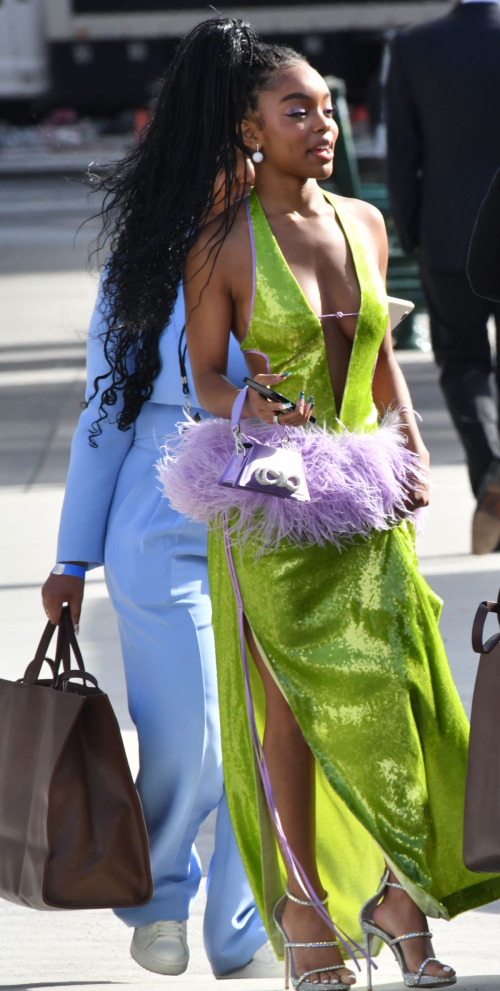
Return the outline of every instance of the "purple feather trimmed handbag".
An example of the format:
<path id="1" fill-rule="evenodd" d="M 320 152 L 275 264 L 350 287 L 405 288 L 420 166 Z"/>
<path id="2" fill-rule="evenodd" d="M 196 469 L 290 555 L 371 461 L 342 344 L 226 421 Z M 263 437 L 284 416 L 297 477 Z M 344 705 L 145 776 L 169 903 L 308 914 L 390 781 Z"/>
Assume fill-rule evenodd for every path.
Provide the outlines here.
<path id="1" fill-rule="evenodd" d="M 225 487 L 248 490 L 284 499 L 292 499 L 302 502 L 311 501 L 300 451 L 292 449 L 286 428 L 281 447 L 276 447 L 246 439 L 242 440 L 241 415 L 248 391 L 246 386 L 238 395 L 232 408 L 231 427 L 235 442 L 235 451 L 219 479 L 218 484 Z"/>

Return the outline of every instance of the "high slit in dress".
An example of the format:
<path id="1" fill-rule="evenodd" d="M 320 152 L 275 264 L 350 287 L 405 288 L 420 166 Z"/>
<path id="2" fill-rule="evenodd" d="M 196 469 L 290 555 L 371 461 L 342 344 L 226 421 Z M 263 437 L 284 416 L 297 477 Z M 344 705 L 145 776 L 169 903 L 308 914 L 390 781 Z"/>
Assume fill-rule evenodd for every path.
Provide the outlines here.
<path id="1" fill-rule="evenodd" d="M 462 823 L 469 726 L 452 679 L 438 627 L 441 603 L 418 571 L 413 525 L 406 520 L 388 529 L 353 539 L 341 549 L 331 543 L 302 545 L 285 540 L 266 553 L 251 540 L 231 542 L 232 580 L 221 526 L 213 526 L 209 536 L 209 572 L 217 658 L 224 771 L 230 813 L 243 861 L 263 920 L 278 955 L 282 955 L 281 939 L 272 920 L 272 908 L 286 887 L 284 865 L 271 825 L 253 749 L 246 705 L 236 599 L 241 596 L 243 610 L 264 661 L 291 708 L 316 761 L 316 843 L 319 874 L 329 897 L 329 910 L 337 925 L 360 942 L 358 915 L 361 904 L 377 890 L 385 859 L 418 906 L 429 916 L 449 918 L 500 897 L 500 877 L 469 873 L 462 860 Z M 247 201 L 254 271 L 252 309 L 242 351 L 263 354 L 271 372 L 288 371 L 286 394 L 313 394 L 318 417 L 331 431 L 376 432 L 378 419 L 372 396 L 372 377 L 388 319 L 387 295 L 374 257 L 358 225 L 337 197 L 327 194 L 351 250 L 361 292 L 361 303 L 341 408 L 336 410 L 327 362 L 323 330 L 285 260 L 254 190 Z M 256 720 L 261 736 L 265 725 L 265 699 L 261 680 L 247 650 Z M 301 796 L 297 794 L 297 815 L 301 815 Z"/>

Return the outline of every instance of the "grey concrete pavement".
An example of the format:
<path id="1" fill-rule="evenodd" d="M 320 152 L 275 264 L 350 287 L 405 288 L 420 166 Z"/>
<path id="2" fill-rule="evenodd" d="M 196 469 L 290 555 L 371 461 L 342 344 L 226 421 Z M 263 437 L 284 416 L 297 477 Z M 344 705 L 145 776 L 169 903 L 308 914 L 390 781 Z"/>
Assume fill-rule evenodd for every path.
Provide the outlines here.
<path id="1" fill-rule="evenodd" d="M 74 175 L 84 173 L 91 162 L 107 163 L 121 160 L 133 144 L 133 134 L 127 135 L 102 136 L 94 140 L 86 140 L 79 142 L 76 134 L 77 144 L 41 145 L 14 147 L 0 146 L 0 174 L 2 178 L 59 175 L 65 176 L 69 174 Z"/>
<path id="2" fill-rule="evenodd" d="M 83 393 L 85 332 L 95 296 L 96 277 L 85 273 L 87 243 L 73 247 L 74 230 L 88 209 L 79 187 L 76 206 L 68 205 L 65 180 L 29 180 L 0 181 L 0 524 L 0 677 L 18 678 L 32 655 L 44 624 L 39 595 L 40 587 L 54 561 L 56 533 L 71 438 Z M 399 356 L 410 383 L 415 404 L 423 416 L 423 431 L 433 458 L 434 499 L 425 535 L 418 541 L 422 570 L 445 603 L 441 625 L 453 674 L 465 707 L 469 709 L 477 661 L 470 649 L 470 628 L 477 601 L 495 596 L 500 580 L 498 554 L 476 559 L 469 554 L 469 528 L 473 506 L 460 449 L 439 392 L 436 371 L 430 357 L 408 353 Z M 215 986 L 202 948 L 203 891 L 199 894 L 190 924 L 191 964 L 186 974 L 176 979 L 160 978 L 141 970 L 128 956 L 130 933 L 110 912 L 36 913 L 0 901 L 0 989 L 133 986 L 145 989 L 174 981 L 185 990 Z M 137 768 L 137 743 L 128 711 L 115 620 L 107 598 L 102 571 L 97 570 L 88 579 L 80 636 L 86 662 L 113 700 L 133 768 Z M 500 904 L 462 916 L 452 923 L 433 923 L 439 955 L 453 964 L 462 976 L 458 987 L 472 991 L 500 990 Z M 376 984 L 379 989 L 399 987 L 398 970 L 387 951 L 380 956 Z M 213 818 L 200 835 L 200 852 L 206 869 L 213 841 Z M 237 982 L 243 991 L 267 991 L 266 982 Z M 281 982 L 269 982 L 269 991 L 278 991 Z"/>
<path id="3" fill-rule="evenodd" d="M 98 194 L 92 194 L 80 175 L 56 175 L 25 177 L 0 177 L 0 270 L 4 276 L 31 273 L 58 273 L 72 271 L 82 272 L 86 270 L 88 251 L 99 227 L 90 218 L 98 211 L 100 199 Z"/>

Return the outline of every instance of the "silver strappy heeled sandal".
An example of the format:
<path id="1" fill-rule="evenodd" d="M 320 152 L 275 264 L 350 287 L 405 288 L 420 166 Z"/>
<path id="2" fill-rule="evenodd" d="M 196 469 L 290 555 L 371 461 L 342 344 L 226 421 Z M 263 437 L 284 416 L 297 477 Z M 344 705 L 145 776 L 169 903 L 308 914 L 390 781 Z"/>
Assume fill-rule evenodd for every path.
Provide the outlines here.
<path id="1" fill-rule="evenodd" d="M 275 923 L 283 938 L 285 953 L 285 988 L 288 989 L 291 981 L 294 991 L 318 991 L 322 987 L 328 987 L 335 988 L 335 991 L 349 991 L 353 988 L 353 984 L 339 981 L 335 984 L 324 985 L 319 983 L 315 984 L 307 980 L 311 975 L 345 969 L 345 963 L 334 965 L 318 967 L 304 973 L 299 978 L 296 973 L 292 952 L 293 948 L 314 948 L 337 947 L 341 944 L 336 940 L 321 942 L 290 942 L 283 927 L 282 921 L 287 899 L 305 907 L 314 908 L 314 902 L 299 899 L 290 893 L 287 886 L 286 893 L 277 901 L 273 914 Z M 322 901 L 323 906 L 328 901 L 328 895 Z"/>
<path id="2" fill-rule="evenodd" d="M 456 984 L 457 980 L 456 976 L 447 978 L 423 974 L 426 966 L 429 962 L 440 962 L 437 958 L 429 957 L 424 960 L 417 973 L 408 972 L 403 951 L 400 944 L 404 941 L 418 937 L 427 937 L 432 938 L 432 932 L 415 932 L 394 938 L 378 926 L 373 920 L 373 912 L 383 897 L 388 887 L 397 888 L 403 890 L 403 885 L 389 881 L 390 871 L 386 870 L 383 876 L 377 894 L 366 902 L 360 913 L 360 922 L 367 953 L 367 991 L 372 991 L 371 964 L 370 955 L 371 941 L 373 937 L 379 938 L 392 950 L 401 970 L 405 987 L 424 987 L 429 988 L 450 986 Z"/>

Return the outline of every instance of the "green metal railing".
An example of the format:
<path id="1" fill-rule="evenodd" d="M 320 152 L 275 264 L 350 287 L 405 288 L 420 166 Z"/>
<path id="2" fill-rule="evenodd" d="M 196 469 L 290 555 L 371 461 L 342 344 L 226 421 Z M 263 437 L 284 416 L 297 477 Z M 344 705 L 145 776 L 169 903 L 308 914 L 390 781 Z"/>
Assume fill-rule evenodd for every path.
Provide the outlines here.
<path id="1" fill-rule="evenodd" d="M 346 86 L 343 80 L 333 76 L 328 76 L 324 78 L 331 93 L 333 104 L 336 109 L 335 119 L 339 129 L 339 135 L 335 150 L 335 169 L 333 185 L 341 195 L 357 198 L 361 198 L 361 184 L 355 151 L 348 106 L 346 98 Z"/>

